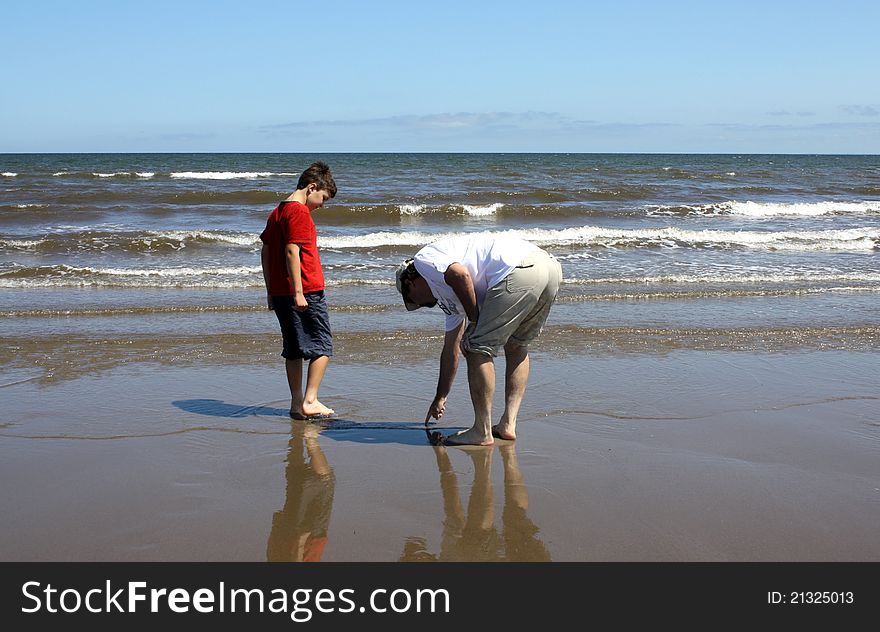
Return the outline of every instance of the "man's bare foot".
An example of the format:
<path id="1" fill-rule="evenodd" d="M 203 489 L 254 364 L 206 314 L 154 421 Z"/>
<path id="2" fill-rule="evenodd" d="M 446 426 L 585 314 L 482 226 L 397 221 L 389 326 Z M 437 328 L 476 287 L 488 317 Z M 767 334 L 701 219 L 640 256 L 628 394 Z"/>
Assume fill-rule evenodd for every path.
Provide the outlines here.
<path id="1" fill-rule="evenodd" d="M 310 416 L 318 415 L 323 416 L 332 416 L 335 412 L 334 410 L 322 404 L 319 400 L 316 400 L 311 403 L 303 402 L 301 413 Z"/>
<path id="2" fill-rule="evenodd" d="M 317 439 L 320 435 L 319 425 L 315 424 L 304 424 L 303 434 L 304 438 L 308 441 L 313 441 Z"/>
<path id="3" fill-rule="evenodd" d="M 335 416 L 335 411 L 317 401 L 312 404 L 307 404 L 303 403 L 302 407 L 296 408 L 292 407 L 289 413 L 290 417 L 295 420 L 312 420 L 329 419 Z"/>
<path id="4" fill-rule="evenodd" d="M 497 424 L 492 427 L 492 433 L 493 437 L 511 441 L 516 440 L 516 435 L 515 431 L 511 431 L 506 423 L 500 422 L 502 423 Z"/>
<path id="5" fill-rule="evenodd" d="M 471 428 L 448 436 L 444 439 L 444 444 L 451 446 L 471 445 L 478 446 L 490 446 L 494 444 L 494 440 L 491 435 L 487 437 L 475 429 Z"/>

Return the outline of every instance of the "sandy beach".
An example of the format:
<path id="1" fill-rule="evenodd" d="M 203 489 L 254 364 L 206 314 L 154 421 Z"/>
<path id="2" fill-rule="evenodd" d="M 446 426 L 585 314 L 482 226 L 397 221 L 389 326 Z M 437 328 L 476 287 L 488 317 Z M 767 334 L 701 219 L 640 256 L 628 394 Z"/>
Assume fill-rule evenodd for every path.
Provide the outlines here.
<path id="1" fill-rule="evenodd" d="M 880 313 L 880 160 L 875 156 L 577 154 L 326 154 L 341 192 L 315 215 L 336 353 L 319 395 L 340 417 L 327 425 L 292 424 L 276 317 L 266 309 L 259 240 L 267 215 L 316 156 L 301 154 L 168 154 L 4 154 L 0 214 L 0 503 L 3 519 L 0 559 L 101 561 L 428 560 L 679 561 L 880 561 Z M 545 330 L 533 346 L 532 372 L 515 443 L 499 442 L 490 450 L 431 447 L 422 424 L 436 387 L 443 321 L 438 309 L 406 312 L 393 281 L 399 263 L 433 240 L 465 233 L 509 235 L 538 244 L 562 262 L 564 281 Z M 473 418 L 462 368 L 439 430 L 467 429 Z M 500 417 L 503 387 L 498 386 L 494 418 Z"/>
<path id="2" fill-rule="evenodd" d="M 290 422 L 278 365 L 236 364 L 233 359 L 167 365 L 149 358 L 60 371 L 50 377 L 20 368 L 3 373 L 4 422 L 0 428 L 0 466 L 4 528 L 0 558 L 9 561 L 254 561 L 312 556 L 327 561 L 462 560 L 658 561 L 880 561 L 876 527 L 880 514 L 880 438 L 876 353 L 859 351 L 710 352 L 686 348 L 648 353 L 617 351 L 589 354 L 536 352 L 517 443 L 498 441 L 493 449 L 434 448 L 428 444 L 422 423 L 437 369 L 426 352 L 410 356 L 404 348 L 400 353 L 350 355 L 330 366 L 323 398 L 337 409 L 340 419 L 324 425 Z M 460 375 L 441 429 L 463 428 L 471 423 L 464 381 Z"/>

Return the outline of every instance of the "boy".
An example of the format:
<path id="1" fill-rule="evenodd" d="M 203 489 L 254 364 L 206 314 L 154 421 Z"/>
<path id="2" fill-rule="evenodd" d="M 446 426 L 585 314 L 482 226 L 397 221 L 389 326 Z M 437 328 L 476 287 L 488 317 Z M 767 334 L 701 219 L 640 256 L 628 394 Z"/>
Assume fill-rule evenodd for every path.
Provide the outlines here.
<path id="1" fill-rule="evenodd" d="M 286 371 L 291 397 L 290 418 L 302 420 L 330 418 L 335 412 L 318 401 L 318 390 L 332 354 L 332 341 L 327 304 L 324 295 L 325 282 L 318 252 L 316 226 L 310 214 L 336 195 L 337 188 L 328 166 L 319 160 L 300 175 L 296 191 L 278 205 L 268 217 L 266 228 L 260 236 L 262 242 L 261 261 L 267 296 L 268 308 L 274 310 L 281 328 Z M 309 359 L 309 365 L 305 393 L 302 386 L 303 359 Z"/>

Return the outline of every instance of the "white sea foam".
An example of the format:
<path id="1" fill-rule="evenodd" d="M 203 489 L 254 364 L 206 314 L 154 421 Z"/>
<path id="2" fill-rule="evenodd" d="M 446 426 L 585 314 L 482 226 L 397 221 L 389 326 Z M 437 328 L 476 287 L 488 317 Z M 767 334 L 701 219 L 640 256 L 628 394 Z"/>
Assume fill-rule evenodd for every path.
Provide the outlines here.
<path id="1" fill-rule="evenodd" d="M 513 229 L 499 232 L 487 231 L 476 234 L 489 235 L 505 235 L 531 241 L 543 246 L 577 246 L 613 248 L 660 247 L 672 248 L 691 247 L 708 247 L 723 248 L 738 247 L 768 250 L 801 251 L 852 251 L 861 252 L 874 250 L 880 242 L 880 229 L 867 228 L 815 231 L 719 231 L 709 230 L 695 231 L 676 228 L 616 229 L 585 226 L 559 230 L 537 229 Z M 326 248 L 369 248 L 393 246 L 419 246 L 441 238 L 464 233 L 383 232 L 359 236 L 319 238 L 319 245 Z"/>
<path id="2" fill-rule="evenodd" d="M 864 201 L 862 202 L 825 202 L 803 203 L 778 203 L 730 202 L 729 210 L 731 214 L 758 217 L 785 215 L 796 215 L 813 216 L 835 214 L 853 214 L 880 213 L 880 201 Z"/>
<path id="3" fill-rule="evenodd" d="M 331 278 L 327 279 L 326 284 L 330 286 L 366 285 L 373 286 L 387 286 L 394 285 L 394 279 L 366 279 L 346 277 L 341 278 Z"/>
<path id="4" fill-rule="evenodd" d="M 142 241 L 149 241 L 152 239 L 168 239 L 182 242 L 198 240 L 210 241 L 214 241 L 244 246 L 254 246 L 260 243 L 259 236 L 257 233 L 242 233 L 215 231 L 149 231 Z"/>
<path id="5" fill-rule="evenodd" d="M 800 203 L 761 203 L 748 201 L 744 202 L 729 201 L 715 204 L 670 206 L 664 205 L 646 207 L 649 215 L 673 215 L 683 209 L 696 215 L 734 215 L 759 218 L 781 216 L 804 216 L 872 214 L 880 213 L 880 201 L 869 200 L 858 202 L 835 202 L 831 201 Z"/>
<path id="6" fill-rule="evenodd" d="M 71 267 L 72 271 L 85 272 L 92 274 L 122 277 L 169 277 L 173 278 L 205 276 L 209 277 L 228 276 L 244 276 L 253 275 L 261 272 L 261 266 L 240 266 L 236 267 L 214 267 L 198 268 L 188 267 L 166 268 L 93 268 L 89 267 L 77 268 Z"/>
<path id="7" fill-rule="evenodd" d="M 801 272 L 792 273 L 782 272 L 776 273 L 758 272 L 752 273 L 739 271 L 726 274 L 665 275 L 593 278 L 567 278 L 565 283 L 572 284 L 722 284 L 731 284 L 770 283 L 778 284 L 812 282 L 817 283 L 840 282 L 862 282 L 880 283 L 880 273 L 858 272 L 825 273 Z"/>
<path id="8" fill-rule="evenodd" d="M 15 289 L 40 288 L 84 288 L 88 287 L 161 288 L 187 289 L 185 288 L 226 289 L 257 288 L 263 285 L 263 278 L 255 275 L 251 280 L 227 279 L 202 279 L 198 278 L 182 279 L 145 279 L 121 281 L 113 278 L 50 278 L 28 279 L 0 279 L 0 288 Z"/>
<path id="9" fill-rule="evenodd" d="M 62 171 L 60 172 L 56 172 L 51 175 L 55 176 L 62 176 L 69 175 L 69 172 Z"/>
<path id="10" fill-rule="evenodd" d="M 463 210 L 469 215 L 475 217 L 485 217 L 495 215 L 498 210 L 505 205 L 501 203 L 495 203 L 487 206 L 467 205 L 462 205 Z"/>
<path id="11" fill-rule="evenodd" d="M 0 239 L 0 249 L 7 248 L 26 249 L 33 248 L 41 244 L 44 240 L 40 239 L 36 240 L 27 240 L 5 239 Z"/>
<path id="12" fill-rule="evenodd" d="M 407 204 L 399 206 L 399 210 L 402 215 L 415 215 L 423 213 L 426 209 L 426 205 L 422 204 Z"/>
<path id="13" fill-rule="evenodd" d="M 135 268 L 102 268 L 61 265 L 59 266 L 45 266 L 43 276 L 26 278 L 15 277 L 9 278 L 0 278 L 0 288 L 57 287 L 200 287 L 233 288 L 260 286 L 263 282 L 260 266 L 219 267 Z"/>
<path id="14" fill-rule="evenodd" d="M 90 175 L 103 178 L 108 178 L 120 176 L 128 176 L 131 174 L 128 172 L 122 172 L 104 173 L 94 172 Z"/>
<path id="15" fill-rule="evenodd" d="M 418 232 L 384 232 L 370 233 L 365 235 L 340 237 L 318 237 L 318 246 L 331 249 L 360 248 L 370 248 L 386 246 L 410 246 L 423 245 L 436 238 L 449 235 L 436 235 Z"/>
<path id="16" fill-rule="evenodd" d="M 19 209 L 32 208 L 45 208 L 49 206 L 48 204 L 30 203 L 23 204 L 18 204 L 14 206 Z"/>
<path id="17" fill-rule="evenodd" d="M 3 172 L 2 175 L 4 177 L 15 177 L 19 174 L 12 172 Z"/>
<path id="18" fill-rule="evenodd" d="M 137 172 L 136 174 L 138 177 L 147 179 L 155 176 L 155 172 Z"/>
<path id="19" fill-rule="evenodd" d="M 222 180 L 242 178 L 245 179 L 253 179 L 261 177 L 268 177 L 276 175 L 283 175 L 270 172 L 172 172 L 170 177 L 181 179 L 201 179 Z"/>

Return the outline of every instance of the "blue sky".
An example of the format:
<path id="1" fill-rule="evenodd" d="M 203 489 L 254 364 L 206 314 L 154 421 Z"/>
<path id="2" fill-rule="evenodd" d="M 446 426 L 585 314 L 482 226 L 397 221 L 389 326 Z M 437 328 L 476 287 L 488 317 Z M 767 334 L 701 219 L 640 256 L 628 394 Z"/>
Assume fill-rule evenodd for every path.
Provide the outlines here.
<path id="1" fill-rule="evenodd" d="M 278 151 L 331 152 L 355 151 L 880 153 L 880 49 L 877 45 L 880 3 L 873 1 L 797 2 L 562 1 L 326 2 L 114 2 L 3 1 L 0 23 L 0 56 L 3 60 L 0 106 L 0 152 Z"/>

